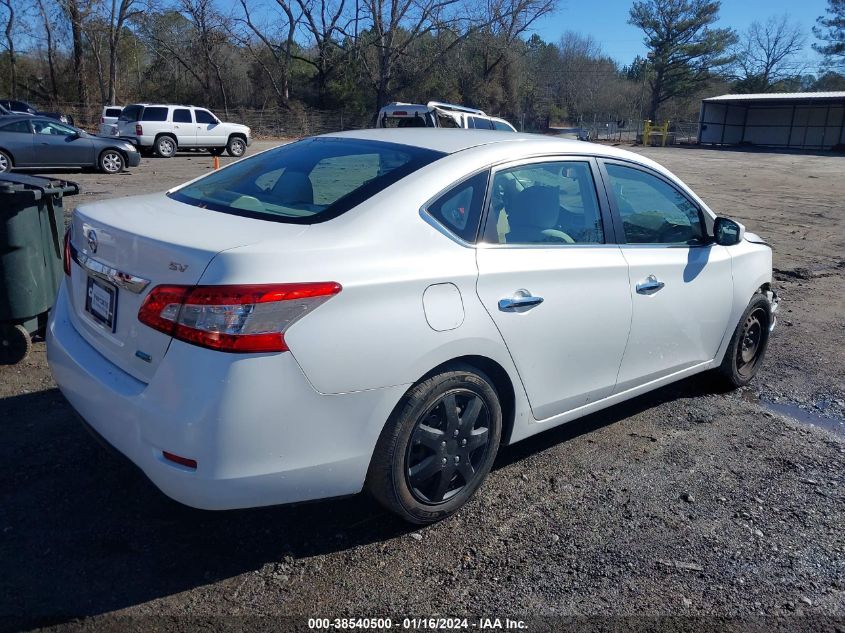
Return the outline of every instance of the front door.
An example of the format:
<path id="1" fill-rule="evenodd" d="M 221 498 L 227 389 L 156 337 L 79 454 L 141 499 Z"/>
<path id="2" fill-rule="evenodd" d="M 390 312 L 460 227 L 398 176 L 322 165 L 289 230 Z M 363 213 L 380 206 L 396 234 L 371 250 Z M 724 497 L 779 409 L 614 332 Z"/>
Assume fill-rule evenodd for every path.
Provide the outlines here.
<path id="1" fill-rule="evenodd" d="M 725 247 L 717 245 L 709 238 L 704 216 L 698 205 L 665 177 L 633 165 L 605 161 L 611 200 L 625 240 L 620 249 L 630 268 L 630 293 L 633 309 L 630 338 L 621 364 L 616 392 L 623 391 L 713 359 L 728 328 L 733 296 L 730 255 Z"/>
<path id="2" fill-rule="evenodd" d="M 544 419 L 602 399 L 612 393 L 628 335 L 631 316 L 631 298 L 628 289 L 628 266 L 617 244 L 612 244 L 609 209 L 596 192 L 596 163 L 590 158 L 547 158 L 501 167 L 494 172 L 483 241 L 477 249 L 478 295 L 500 331 L 523 382 L 535 419 Z"/>
<path id="3" fill-rule="evenodd" d="M 196 127 L 196 144 L 201 147 L 208 146 L 222 146 L 226 144 L 227 140 L 223 131 L 223 126 L 209 111 L 202 109 L 195 109 Z"/>
<path id="4" fill-rule="evenodd" d="M 57 122 L 40 119 L 30 121 L 34 131 L 33 144 L 35 154 L 38 164 L 49 165 L 93 165 L 95 161 L 93 144 L 90 139 L 79 136 L 75 129 Z"/>

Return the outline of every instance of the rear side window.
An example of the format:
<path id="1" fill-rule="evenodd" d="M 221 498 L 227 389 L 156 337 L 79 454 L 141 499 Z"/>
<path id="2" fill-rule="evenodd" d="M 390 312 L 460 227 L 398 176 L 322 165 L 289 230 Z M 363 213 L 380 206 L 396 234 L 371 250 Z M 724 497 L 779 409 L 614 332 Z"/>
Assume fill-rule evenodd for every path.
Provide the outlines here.
<path id="1" fill-rule="evenodd" d="M 130 105 L 125 108 L 121 111 L 119 119 L 122 121 L 134 122 L 139 120 L 141 113 L 143 110 L 143 106 L 137 105 Z"/>
<path id="2" fill-rule="evenodd" d="M 173 122 L 186 123 L 191 123 L 192 121 L 191 111 L 187 109 L 175 109 L 173 115 Z"/>
<path id="3" fill-rule="evenodd" d="M 494 129 L 504 131 L 508 131 L 512 132 L 515 130 L 511 126 L 506 123 L 499 121 L 493 121 Z"/>
<path id="4" fill-rule="evenodd" d="M 167 121 L 168 115 L 168 107 L 148 107 L 143 110 L 142 121 Z"/>
<path id="5" fill-rule="evenodd" d="M 204 124 L 214 124 L 218 122 L 211 113 L 205 110 L 199 109 L 195 110 L 196 122 Z"/>
<path id="6" fill-rule="evenodd" d="M 0 131 L 5 132 L 30 134 L 31 132 L 28 121 L 18 121 L 13 123 L 0 127 Z"/>
<path id="7" fill-rule="evenodd" d="M 604 243 L 604 235 L 596 189 L 589 163 L 584 161 L 555 161 L 529 164 L 500 170 L 494 174 L 485 230 L 485 241 L 502 244 L 529 244 L 560 245 Z"/>
<path id="8" fill-rule="evenodd" d="M 169 194 L 175 200 L 211 210 L 260 219 L 289 223 L 310 224 L 326 221 L 349 210 L 422 167 L 443 156 L 440 152 L 397 144 L 356 139 L 327 137 L 308 139 L 277 148 L 238 162 Z"/>
<path id="9" fill-rule="evenodd" d="M 493 127 L 491 121 L 489 120 L 476 117 L 469 117 L 470 124 L 470 128 L 491 130 Z"/>
<path id="10" fill-rule="evenodd" d="M 117 118 L 121 116 L 122 110 L 119 108 L 107 108 L 105 113 L 105 117 L 113 118 Z"/>
<path id="11" fill-rule="evenodd" d="M 427 208 L 428 213 L 436 219 L 451 232 L 465 241 L 473 243 L 476 241 L 483 203 L 488 181 L 488 172 L 484 171 L 457 185 L 441 196 Z"/>

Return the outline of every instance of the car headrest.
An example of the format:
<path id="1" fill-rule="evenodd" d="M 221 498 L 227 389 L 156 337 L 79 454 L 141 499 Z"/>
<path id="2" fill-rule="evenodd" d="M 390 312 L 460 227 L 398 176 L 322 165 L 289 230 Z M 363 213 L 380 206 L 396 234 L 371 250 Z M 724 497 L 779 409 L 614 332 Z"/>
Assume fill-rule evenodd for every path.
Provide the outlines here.
<path id="1" fill-rule="evenodd" d="M 559 219 L 560 207 L 559 188 L 540 185 L 535 185 L 518 192 L 512 196 L 510 207 L 507 211 L 510 225 L 515 227 L 524 226 L 537 227 L 543 229 L 551 228 L 557 225 Z"/>
<path id="2" fill-rule="evenodd" d="M 305 173 L 286 169 L 278 179 L 273 187 L 273 194 L 278 197 L 280 204 L 313 204 L 313 186 L 309 178 Z"/>

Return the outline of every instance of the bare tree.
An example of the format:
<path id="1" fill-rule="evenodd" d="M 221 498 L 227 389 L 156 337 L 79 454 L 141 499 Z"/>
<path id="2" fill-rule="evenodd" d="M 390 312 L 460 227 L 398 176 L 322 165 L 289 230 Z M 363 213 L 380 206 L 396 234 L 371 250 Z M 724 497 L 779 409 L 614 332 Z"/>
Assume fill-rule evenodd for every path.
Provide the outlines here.
<path id="1" fill-rule="evenodd" d="M 109 4 L 108 27 L 109 69 L 107 103 L 113 105 L 116 101 L 116 97 L 118 65 L 118 48 L 126 22 L 140 13 L 137 0 L 110 0 Z"/>
<path id="2" fill-rule="evenodd" d="M 46 54 L 50 84 L 49 90 L 51 102 L 56 103 L 59 99 L 58 86 L 56 72 L 56 49 L 54 41 L 53 28 L 51 17 L 43 0 L 37 0 L 37 4 L 45 38 L 46 50 Z"/>
<path id="3" fill-rule="evenodd" d="M 318 102 L 320 106 L 325 106 L 328 81 L 342 62 L 346 52 L 341 48 L 340 41 L 350 25 L 357 20 L 357 12 L 350 17 L 345 14 L 347 0 L 296 0 L 302 14 L 302 23 L 309 37 L 313 42 L 315 53 L 314 58 L 297 57 L 312 66 L 316 72 Z"/>
<path id="4" fill-rule="evenodd" d="M 245 0 L 240 0 L 243 13 L 242 17 L 236 18 L 236 22 L 246 27 L 247 31 L 256 37 L 263 48 L 271 55 L 276 67 L 281 71 L 278 79 L 273 67 L 265 62 L 263 56 L 255 48 L 249 36 L 242 35 L 236 29 L 229 29 L 240 44 L 246 47 L 255 61 L 269 80 L 280 106 L 287 107 L 290 97 L 290 73 L 293 47 L 297 23 L 297 19 L 294 14 L 292 5 L 284 0 L 275 0 L 276 4 L 285 16 L 285 29 L 284 38 L 274 37 L 271 28 L 264 24 L 258 24 L 253 17 L 249 2 Z"/>
<path id="5" fill-rule="evenodd" d="M 83 40 L 86 20 L 93 5 L 82 0 L 58 0 L 59 5 L 69 20 L 72 38 L 72 68 L 76 83 L 76 99 L 83 107 L 87 107 L 89 101 L 85 76 L 85 54 Z"/>
<path id="6" fill-rule="evenodd" d="M 515 42 L 523 36 L 537 20 L 553 12 L 556 7 L 556 0 L 486 0 L 486 18 L 482 21 L 480 29 L 486 43 L 483 53 L 483 69 L 482 76 L 486 81 L 495 69 L 502 63 L 509 51 L 513 50 Z"/>
<path id="7" fill-rule="evenodd" d="M 396 67 L 400 59 L 408 53 L 411 46 L 426 36 L 437 31 L 457 30 L 460 23 L 468 20 L 468 16 L 461 13 L 459 0 L 362 0 L 363 17 L 370 25 L 369 44 L 374 53 L 374 60 L 365 54 L 361 59 L 375 91 L 376 111 L 385 104 L 394 85 Z M 440 48 L 438 52 L 430 56 L 423 68 L 430 68 L 467 35 L 465 34 Z"/>
<path id="8" fill-rule="evenodd" d="M 764 92 L 771 90 L 774 84 L 785 79 L 799 75 L 805 70 L 806 66 L 796 61 L 796 55 L 802 51 L 808 40 L 799 24 L 791 22 L 788 15 L 772 16 L 763 23 L 754 21 L 743 35 L 735 50 L 735 73 L 743 88 L 749 91 Z"/>
<path id="9" fill-rule="evenodd" d="M 12 0 L 0 0 L 0 6 L 4 7 L 8 13 L 5 26 L 5 31 L 6 47 L 8 54 L 10 73 L 10 93 L 12 98 L 17 98 L 17 60 L 14 41 L 15 19 L 15 7 Z"/>

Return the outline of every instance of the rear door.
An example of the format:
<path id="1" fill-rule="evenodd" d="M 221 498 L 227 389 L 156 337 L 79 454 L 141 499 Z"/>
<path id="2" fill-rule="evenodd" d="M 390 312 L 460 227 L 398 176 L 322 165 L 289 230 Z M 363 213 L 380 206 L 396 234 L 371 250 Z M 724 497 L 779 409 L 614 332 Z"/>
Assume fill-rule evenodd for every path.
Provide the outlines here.
<path id="1" fill-rule="evenodd" d="M 730 256 L 727 249 L 709 239 L 702 209 L 667 177 L 631 163 L 603 161 L 623 255 L 630 268 L 630 293 L 633 309 L 630 337 L 620 369 L 616 391 L 623 391 L 713 359 L 725 334 L 732 307 L 733 289 Z"/>
<path id="2" fill-rule="evenodd" d="M 197 131 L 192 112 L 189 108 L 174 108 L 172 116 L 172 127 L 177 138 L 177 142 L 180 147 L 191 147 L 196 145 Z"/>
<path id="3" fill-rule="evenodd" d="M 12 155 L 13 161 L 16 166 L 25 166 L 32 165 L 35 159 L 33 136 L 29 121 L 25 120 L 15 121 L 15 122 L 0 126 L 0 146 Z"/>
<path id="4" fill-rule="evenodd" d="M 631 298 L 628 289 L 628 266 L 615 242 L 605 196 L 596 187 L 598 166 L 592 158 L 550 157 L 498 167 L 493 173 L 483 240 L 477 250 L 479 297 L 501 333 L 525 387 L 534 417 L 542 420 L 604 398 L 612 393 L 627 339 L 631 315 Z"/>

